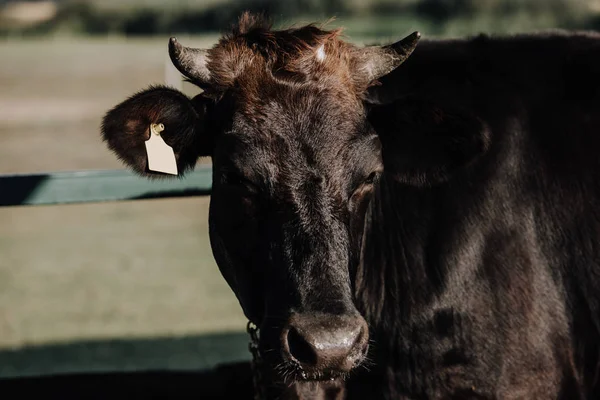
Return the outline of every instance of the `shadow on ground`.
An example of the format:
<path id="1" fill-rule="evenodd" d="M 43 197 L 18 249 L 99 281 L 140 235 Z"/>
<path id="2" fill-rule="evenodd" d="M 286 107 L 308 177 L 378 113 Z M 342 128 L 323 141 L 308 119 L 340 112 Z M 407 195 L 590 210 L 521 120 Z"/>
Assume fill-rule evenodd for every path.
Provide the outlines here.
<path id="1" fill-rule="evenodd" d="M 216 335 L 190 336 L 177 338 L 137 339 L 80 342 L 31 347 L 15 350 L 0 350 L 0 393 L 18 393 L 19 398 L 42 394 L 44 399 L 112 399 L 116 398 L 149 399 L 252 399 L 252 384 L 246 333 L 228 333 Z"/>

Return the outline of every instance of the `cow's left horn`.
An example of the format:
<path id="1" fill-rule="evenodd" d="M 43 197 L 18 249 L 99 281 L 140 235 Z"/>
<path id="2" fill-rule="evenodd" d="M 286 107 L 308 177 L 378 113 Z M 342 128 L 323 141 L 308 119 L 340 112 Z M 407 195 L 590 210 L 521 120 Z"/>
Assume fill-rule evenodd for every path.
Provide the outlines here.
<path id="1" fill-rule="evenodd" d="M 207 50 L 186 47 L 180 44 L 175 37 L 171 37 L 169 43 L 169 53 L 171 60 L 176 68 L 184 75 L 202 87 L 209 86 L 211 79 L 210 73 L 207 67 Z"/>
<path id="2" fill-rule="evenodd" d="M 389 73 L 402 64 L 412 53 L 415 49 L 421 36 L 419 32 L 415 32 L 399 41 L 393 44 L 381 47 L 377 46 L 366 47 L 362 49 L 365 59 L 364 66 L 370 80 L 375 80 Z"/>

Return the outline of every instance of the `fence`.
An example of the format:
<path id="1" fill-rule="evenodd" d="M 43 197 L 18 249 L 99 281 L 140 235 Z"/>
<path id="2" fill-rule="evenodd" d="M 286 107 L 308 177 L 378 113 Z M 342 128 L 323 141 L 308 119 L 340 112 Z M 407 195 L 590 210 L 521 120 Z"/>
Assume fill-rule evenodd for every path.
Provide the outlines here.
<path id="1" fill-rule="evenodd" d="M 27 174 L 0 175 L 0 207 L 24 206 L 32 206 L 123 201 L 141 199 L 210 195 L 213 169 L 208 165 L 199 165 L 196 170 L 187 174 L 185 178 L 173 179 L 147 179 L 125 170 L 100 170 Z M 208 370 L 220 365 L 249 359 L 247 348 L 248 340 L 246 334 L 238 334 L 227 333 L 220 335 L 208 335 L 194 342 L 195 350 L 203 352 L 193 367 L 197 370 Z M 111 372 L 106 370 L 79 371 L 58 366 L 52 373 Z M 19 363 L 18 355 L 3 351 L 5 361 L 10 361 L 11 357 Z M 18 373 L 0 377 L 0 384 L 6 384 L 6 378 L 15 378 L 23 375 Z M 37 351 L 24 349 L 16 351 L 27 352 Z"/>
<path id="2" fill-rule="evenodd" d="M 178 179 L 150 180 L 136 175 L 128 171 L 114 170 L 83 171 L 29 174 L 0 175 L 0 206 L 29 206 L 129 200 L 141 199 L 209 195 L 211 187 L 211 167 L 203 165 L 183 178 Z"/>

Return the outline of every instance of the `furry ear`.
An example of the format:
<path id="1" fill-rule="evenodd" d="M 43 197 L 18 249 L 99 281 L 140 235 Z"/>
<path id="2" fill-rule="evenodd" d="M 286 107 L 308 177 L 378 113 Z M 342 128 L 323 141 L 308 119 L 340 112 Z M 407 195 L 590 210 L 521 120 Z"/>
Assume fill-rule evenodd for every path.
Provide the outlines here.
<path id="1" fill-rule="evenodd" d="M 466 110 L 455 107 L 438 104 L 429 100 L 410 96 L 387 104 L 370 106 L 369 120 L 379 136 L 382 144 L 382 156 L 386 172 L 390 172 L 397 180 L 411 185 L 424 186 L 447 181 L 455 171 L 470 164 L 488 150 L 491 140 L 491 134 L 489 128 L 480 118 Z"/>
<path id="2" fill-rule="evenodd" d="M 108 146 L 122 161 L 139 174 L 145 176 L 172 176 L 149 170 L 145 144 L 150 136 L 150 124 L 164 124 L 164 131 L 160 133 L 163 140 L 174 150 L 179 176 L 194 168 L 198 157 L 210 154 L 212 149 L 210 137 L 206 134 L 205 125 L 208 103 L 198 96 L 191 100 L 182 93 L 172 88 L 161 86 L 154 86 L 135 94 L 106 113 L 102 122 L 101 133 Z"/>

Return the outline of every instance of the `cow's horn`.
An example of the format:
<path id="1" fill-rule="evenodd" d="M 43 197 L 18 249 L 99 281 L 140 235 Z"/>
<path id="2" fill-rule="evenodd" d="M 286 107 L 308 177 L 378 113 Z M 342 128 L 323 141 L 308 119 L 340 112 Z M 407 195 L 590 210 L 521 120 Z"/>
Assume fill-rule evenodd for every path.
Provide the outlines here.
<path id="1" fill-rule="evenodd" d="M 420 32 L 413 32 L 413 33 L 405 38 L 393 44 L 385 47 L 390 47 L 397 53 L 401 60 L 401 62 L 405 61 L 412 53 L 415 49 L 421 37 Z"/>
<path id="2" fill-rule="evenodd" d="M 171 60 L 176 68 L 184 75 L 201 86 L 208 86 L 211 80 L 210 73 L 207 67 L 207 50 L 186 47 L 180 44 L 175 37 L 171 37 L 169 43 L 169 53 Z"/>
<path id="3" fill-rule="evenodd" d="M 365 67 L 370 80 L 375 80 L 389 73 L 402 64 L 412 53 L 415 49 L 421 36 L 419 32 L 415 32 L 396 43 L 382 47 L 378 46 L 367 47 L 363 49 L 366 60 Z"/>

